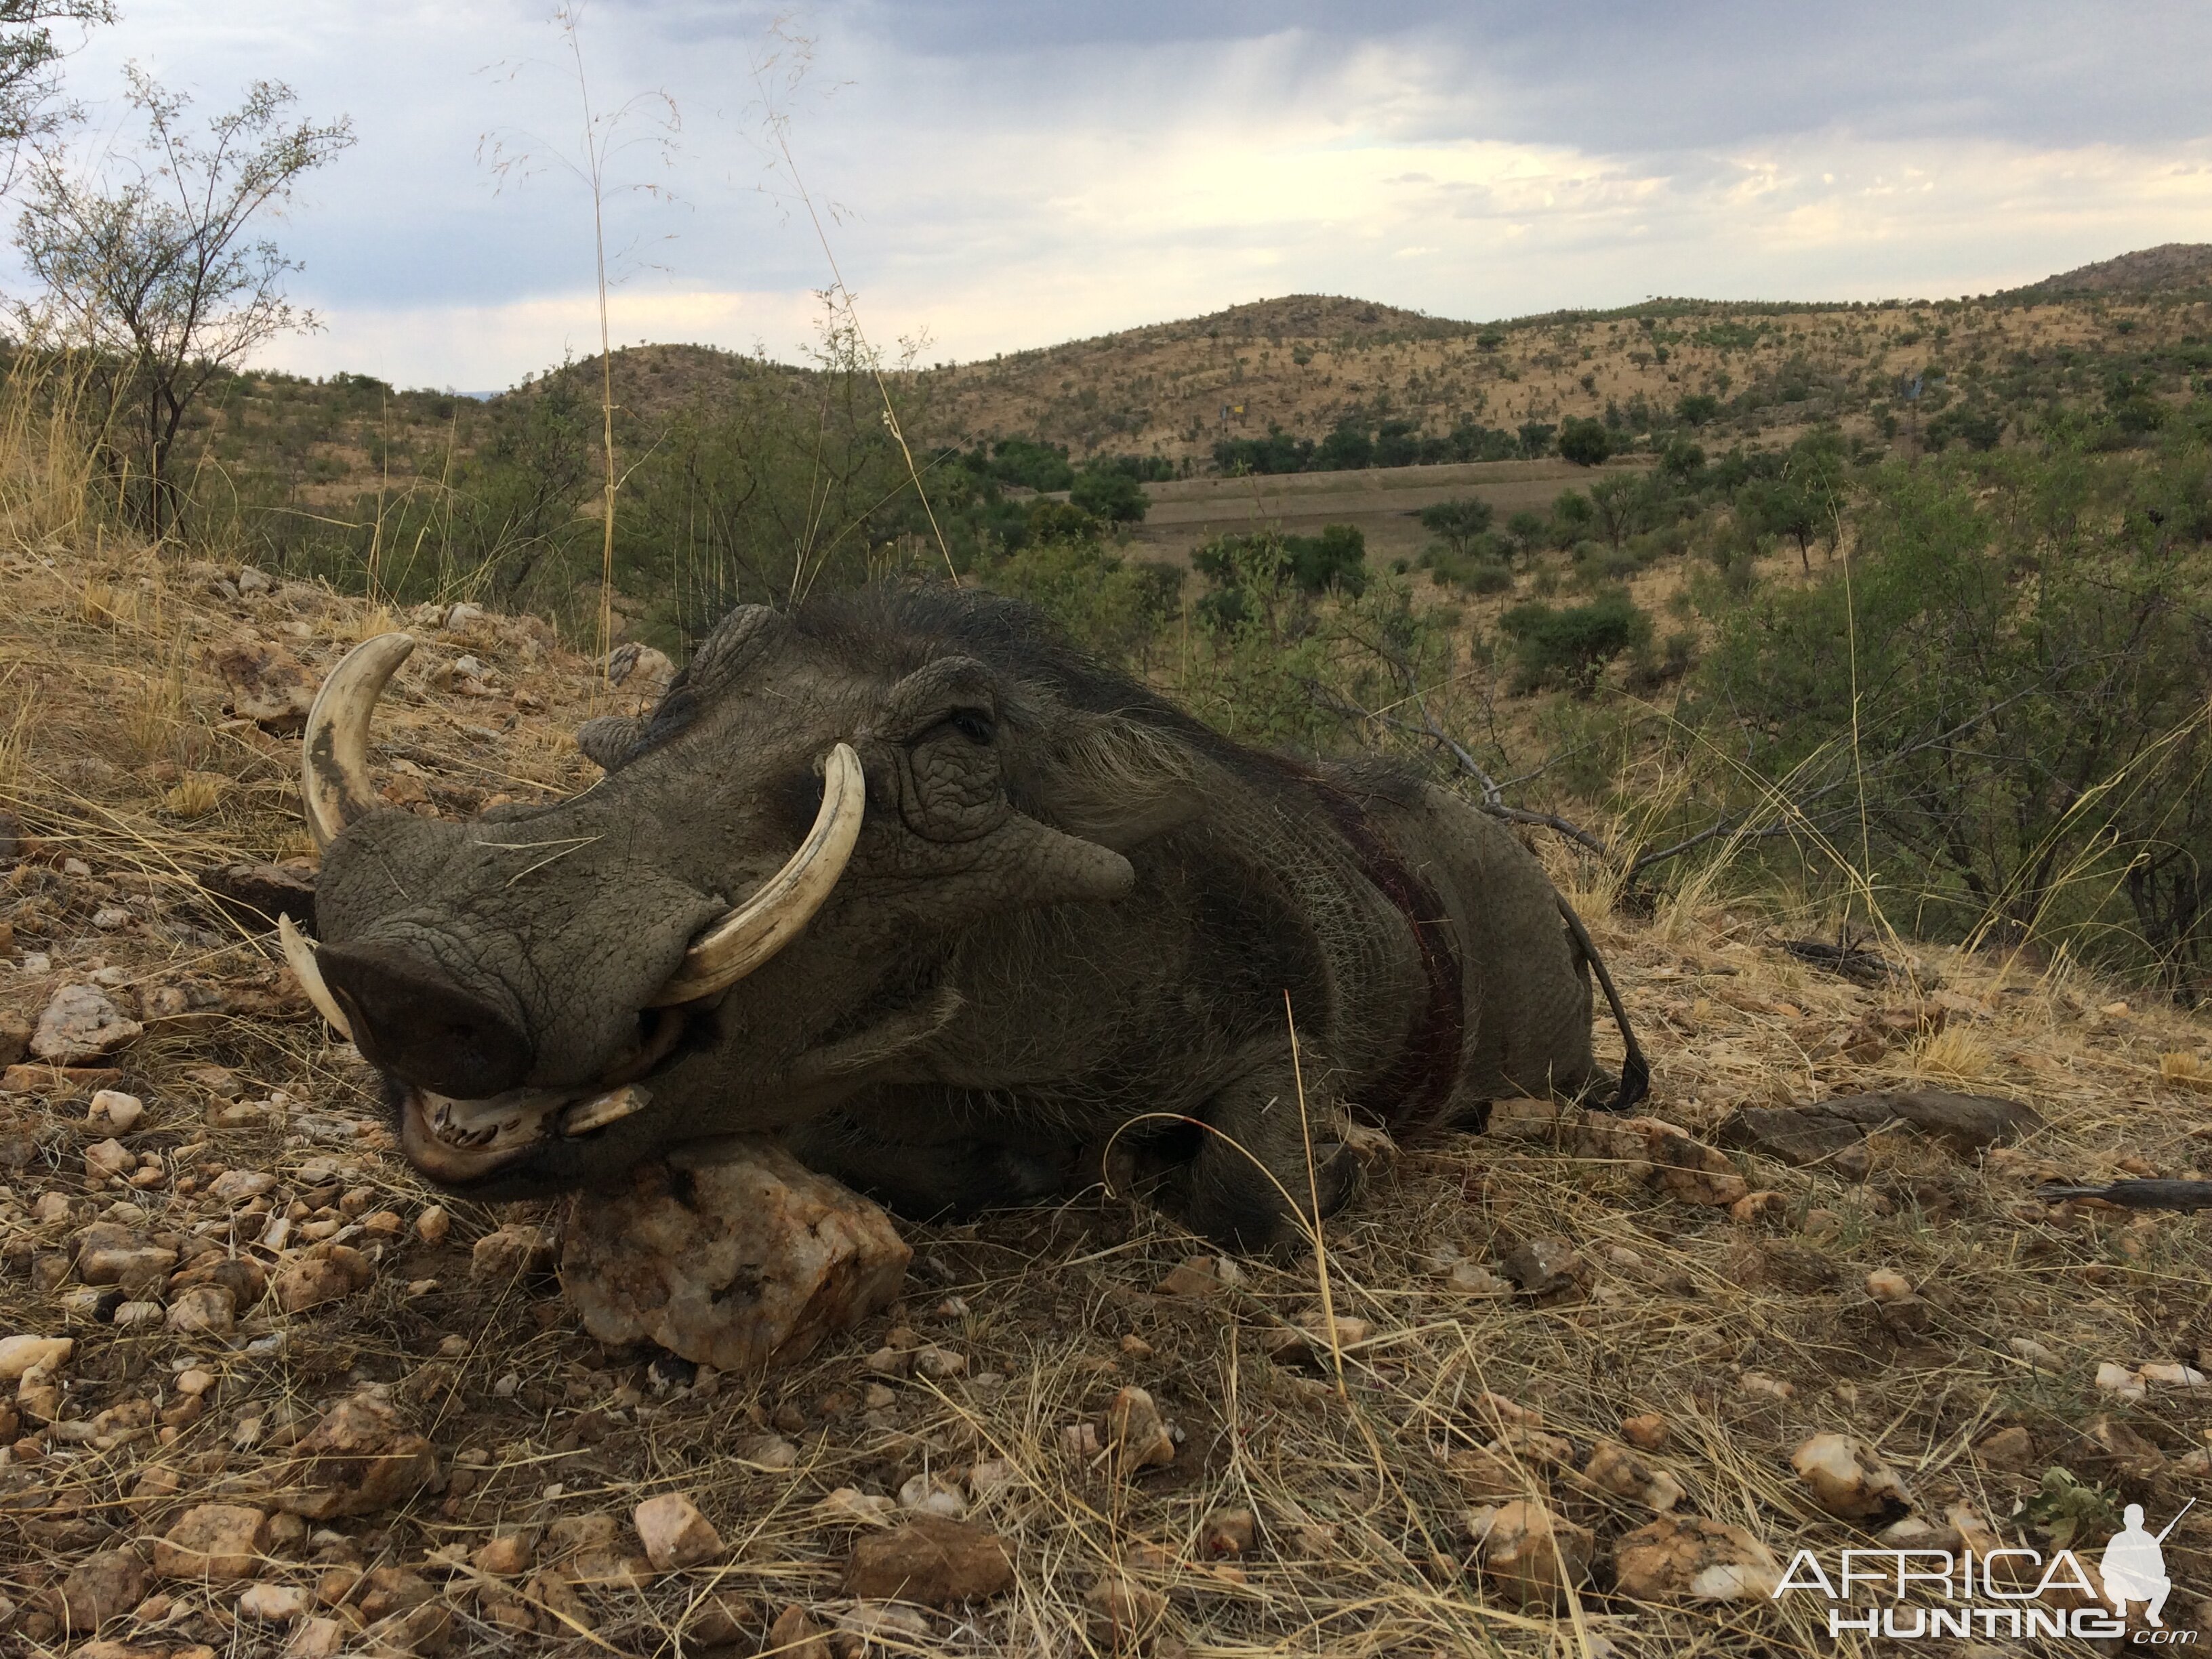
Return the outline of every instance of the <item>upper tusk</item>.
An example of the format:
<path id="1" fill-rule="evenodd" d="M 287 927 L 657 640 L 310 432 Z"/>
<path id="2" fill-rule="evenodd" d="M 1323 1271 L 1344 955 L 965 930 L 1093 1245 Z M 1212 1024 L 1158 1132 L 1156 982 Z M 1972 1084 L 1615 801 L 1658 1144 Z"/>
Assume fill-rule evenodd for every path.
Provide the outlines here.
<path id="1" fill-rule="evenodd" d="M 336 1002 L 320 973 L 313 945 L 301 933 L 288 915 L 279 919 L 279 934 L 284 957 L 302 989 L 325 1020 L 349 1042 L 353 1039 L 349 1023 Z"/>
<path id="2" fill-rule="evenodd" d="M 351 820 L 374 808 L 378 799 L 368 774 L 367 744 L 371 714 L 380 693 L 416 645 L 412 636 L 398 631 L 374 636 L 354 647 L 330 672 L 310 708 L 302 738 L 301 782 L 305 817 L 318 848 L 326 848 Z"/>
<path id="3" fill-rule="evenodd" d="M 797 934 L 827 899 L 848 863 L 863 819 L 866 803 L 865 775 L 854 748 L 840 742 L 825 763 L 823 801 L 813 825 L 798 851 L 743 904 L 718 922 L 690 947 L 676 972 L 647 1006 L 667 1006 L 712 995 L 742 979 L 775 955 Z"/>

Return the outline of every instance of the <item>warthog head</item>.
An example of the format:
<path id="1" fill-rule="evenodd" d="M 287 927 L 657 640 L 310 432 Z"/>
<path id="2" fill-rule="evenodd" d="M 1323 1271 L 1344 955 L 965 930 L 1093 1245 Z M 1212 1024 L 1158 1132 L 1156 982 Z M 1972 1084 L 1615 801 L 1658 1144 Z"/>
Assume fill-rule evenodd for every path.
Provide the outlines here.
<path id="1" fill-rule="evenodd" d="M 896 1063 L 959 1013 L 941 970 L 964 929 L 1027 908 L 1119 898 L 1133 880 L 1122 853 L 1140 799 L 1163 799 L 1175 746 L 1112 708 L 1084 707 L 1082 683 L 988 662 L 925 626 L 933 603 L 946 619 L 980 603 L 951 595 L 897 603 L 860 597 L 787 615 L 747 607 L 726 618 L 648 718 L 592 720 L 578 739 L 607 775 L 572 799 L 449 823 L 380 807 L 367 775 L 372 708 L 413 644 L 404 634 L 368 640 L 333 670 L 310 714 L 301 768 L 307 818 L 325 854 L 316 899 L 319 946 L 286 928 L 289 959 L 318 1006 L 382 1073 L 408 1158 L 438 1182 L 488 1198 L 523 1197 L 609 1178 L 638 1158 L 676 1146 L 799 1122 Z"/>

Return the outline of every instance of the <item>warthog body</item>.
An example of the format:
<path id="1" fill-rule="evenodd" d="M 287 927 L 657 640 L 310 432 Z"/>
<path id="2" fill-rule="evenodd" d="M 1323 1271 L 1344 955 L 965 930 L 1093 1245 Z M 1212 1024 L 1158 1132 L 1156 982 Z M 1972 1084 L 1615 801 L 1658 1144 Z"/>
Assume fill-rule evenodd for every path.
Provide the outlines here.
<path id="1" fill-rule="evenodd" d="M 594 721 L 579 738 L 609 776 L 574 799 L 456 824 L 386 810 L 352 812 L 326 852 L 319 892 L 320 994 L 386 1075 L 409 1155 L 434 1179 L 494 1199 L 602 1183 L 644 1156 L 738 1133 L 781 1131 L 805 1159 L 915 1214 L 1037 1199 L 1117 1171 L 1200 1232 L 1249 1249 L 1280 1242 L 1300 1212 L 1333 1207 L 1349 1185 L 1336 1134 L 1346 1108 L 1399 1124 L 1475 1124 L 1499 1095 L 1594 1091 L 1588 941 L 1532 856 L 1502 824 L 1444 792 L 1375 765 L 1312 767 L 1242 748 L 1064 646 L 1025 609 L 985 595 L 884 589 L 726 618 L 647 719 Z M 697 996 L 696 935 L 825 835 L 844 789 L 850 854 L 743 975 Z M 340 764 L 311 726 L 308 779 Z M 1624 1101 L 1640 1091 L 1642 1063 L 1631 1043 Z"/>

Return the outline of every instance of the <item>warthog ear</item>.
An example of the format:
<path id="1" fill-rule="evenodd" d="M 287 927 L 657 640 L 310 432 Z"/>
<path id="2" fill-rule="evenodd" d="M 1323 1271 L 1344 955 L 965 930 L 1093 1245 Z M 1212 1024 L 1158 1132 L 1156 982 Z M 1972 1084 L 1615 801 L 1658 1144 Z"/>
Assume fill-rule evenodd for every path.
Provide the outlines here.
<path id="1" fill-rule="evenodd" d="M 1028 788 L 1021 790 L 1053 822 L 1073 834 L 1122 853 L 1198 815 L 1204 802 L 1193 775 L 1191 753 L 1171 736 L 1124 716 L 1097 715 L 1077 718 L 1055 739 Z"/>
<path id="2" fill-rule="evenodd" d="M 633 718 L 609 714 L 587 721 L 575 732 L 578 749 L 588 758 L 611 774 L 635 757 L 644 736 L 644 721 Z"/>

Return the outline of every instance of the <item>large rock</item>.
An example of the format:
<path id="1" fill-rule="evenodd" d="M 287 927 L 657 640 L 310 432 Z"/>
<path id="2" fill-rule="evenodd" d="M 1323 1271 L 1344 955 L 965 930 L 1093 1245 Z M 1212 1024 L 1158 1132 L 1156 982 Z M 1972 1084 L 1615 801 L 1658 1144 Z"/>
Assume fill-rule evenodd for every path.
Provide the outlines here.
<path id="1" fill-rule="evenodd" d="M 1820 1508 L 1832 1516 L 1849 1520 L 1893 1517 L 1911 1509 L 1913 1500 L 1898 1475 L 1864 1440 L 1848 1434 L 1826 1431 L 1807 1439 L 1792 1453 L 1792 1465 Z"/>
<path id="2" fill-rule="evenodd" d="M 1540 1503 L 1524 1498 L 1506 1504 L 1475 1523 L 1478 1565 L 1488 1583 L 1506 1598 L 1521 1606 L 1557 1607 L 1565 1604 L 1570 1589 L 1587 1580 L 1595 1545 L 1592 1532 L 1553 1513 Z"/>
<path id="3" fill-rule="evenodd" d="M 1782 1577 L 1779 1563 L 1765 1545 L 1741 1528 L 1704 1518 L 1665 1516 L 1621 1538 L 1616 1551 L 1616 1587 L 1622 1595 L 1643 1601 L 1674 1602 L 1759 1601 L 1771 1598 Z"/>
<path id="4" fill-rule="evenodd" d="M 926 1516 L 859 1540 L 848 1562 L 844 1578 L 848 1593 L 860 1598 L 903 1600 L 939 1606 L 985 1599 L 1002 1592 L 1013 1582 L 1013 1565 L 1003 1542 L 994 1534 L 961 1522 Z"/>
<path id="5" fill-rule="evenodd" d="M 318 686 L 315 679 L 287 648 L 266 640 L 245 639 L 235 642 L 216 655 L 215 666 L 230 690 L 231 708 L 239 717 L 252 720 L 272 732 L 287 734 L 302 729 Z"/>
<path id="6" fill-rule="evenodd" d="M 126 1549 L 100 1551 L 79 1562 L 65 1578 L 54 1597 L 54 1610 L 66 1630 L 88 1632 L 133 1609 L 145 1596 L 148 1583 L 146 1571 L 137 1556 Z"/>
<path id="7" fill-rule="evenodd" d="M 154 1569 L 162 1577 L 233 1582 L 256 1577 L 267 1545 L 267 1517 L 260 1509 L 216 1503 L 200 1504 L 186 1511 L 154 1547 Z"/>
<path id="8" fill-rule="evenodd" d="M 373 1394 L 362 1393 L 337 1403 L 295 1448 L 293 1461 L 282 1476 L 286 1486 L 274 1499 L 281 1510 L 312 1520 L 371 1513 L 403 1500 L 436 1474 L 436 1458 L 429 1440 L 408 1430 L 391 1404 Z"/>
<path id="9" fill-rule="evenodd" d="M 635 1170 L 623 1189 L 610 1196 L 581 1195 L 571 1210 L 562 1265 L 563 1287 L 592 1335 L 612 1346 L 649 1340 L 693 1361 L 726 1370 L 755 1370 L 796 1360 L 832 1332 L 845 1330 L 889 1303 L 897 1293 L 911 1252 L 879 1208 L 833 1181 L 807 1170 L 779 1146 L 758 1141 L 723 1162 L 676 1172 L 658 1161 Z"/>
<path id="10" fill-rule="evenodd" d="M 64 987 L 53 995 L 39 1020 L 29 1043 L 30 1053 L 38 1059 L 61 1066 L 80 1066 L 104 1057 L 138 1037 L 143 1028 L 129 1017 L 99 988 L 84 983 Z"/>

